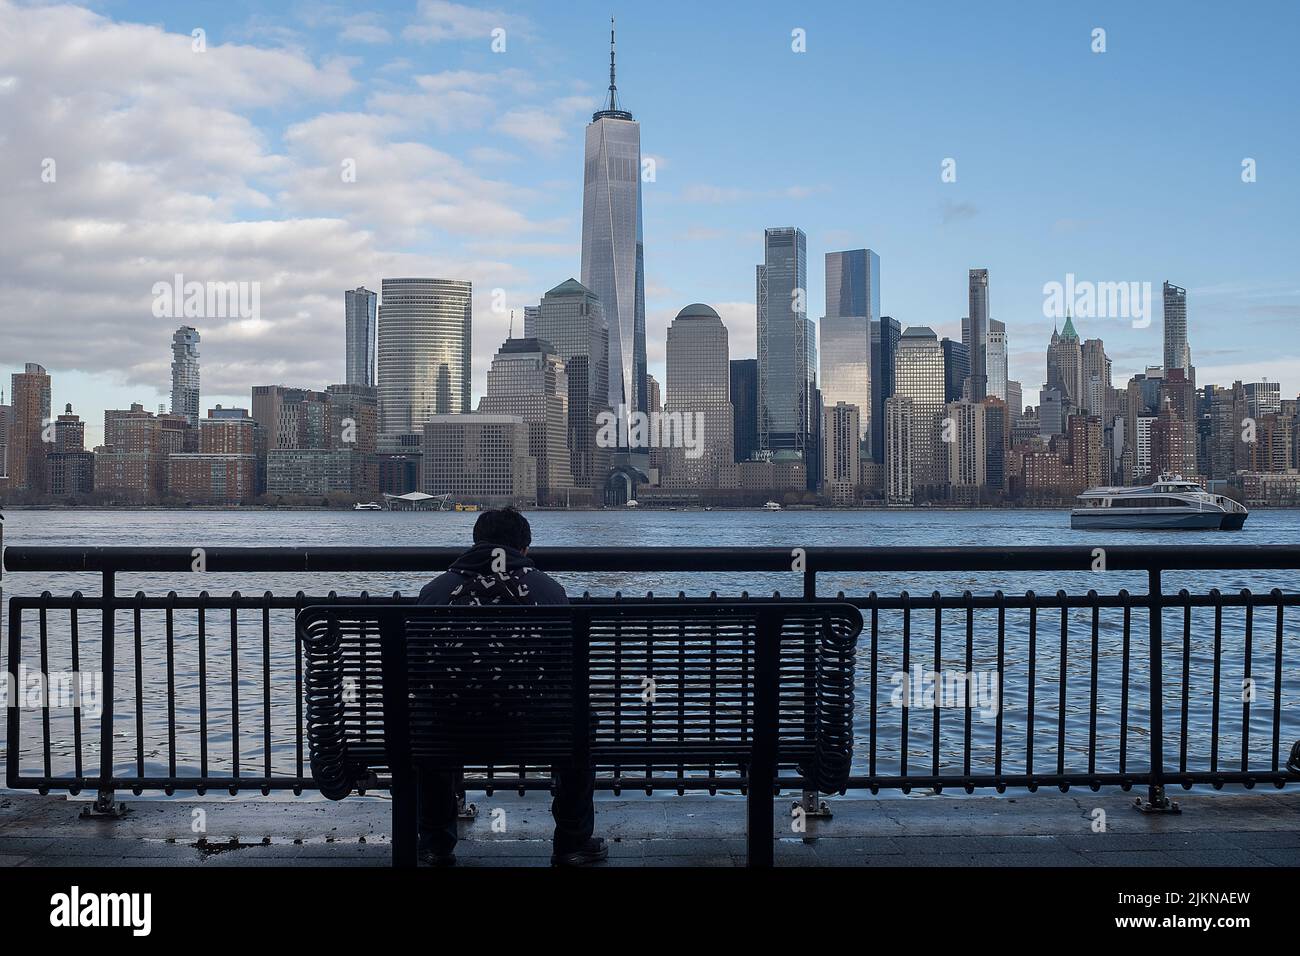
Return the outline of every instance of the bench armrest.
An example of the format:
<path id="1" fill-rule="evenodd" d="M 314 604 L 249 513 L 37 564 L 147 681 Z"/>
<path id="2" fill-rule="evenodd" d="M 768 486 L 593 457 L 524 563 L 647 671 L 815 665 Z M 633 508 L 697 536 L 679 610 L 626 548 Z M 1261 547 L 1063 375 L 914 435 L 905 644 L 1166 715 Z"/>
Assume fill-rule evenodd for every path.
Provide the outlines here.
<path id="1" fill-rule="evenodd" d="M 340 629 L 336 620 L 318 619 L 309 623 L 299 622 L 299 638 L 302 642 L 304 654 L 304 690 L 311 773 L 322 794 L 331 800 L 341 800 L 353 792 L 346 766 L 346 741 L 344 721 L 344 685 Z"/>
<path id="2" fill-rule="evenodd" d="M 857 638 L 862 626 L 860 615 L 855 621 L 837 615 L 829 617 L 818 641 L 816 668 L 816 716 L 815 757 L 811 776 L 816 789 L 827 794 L 844 792 L 850 775 L 854 740 L 853 713 Z"/>

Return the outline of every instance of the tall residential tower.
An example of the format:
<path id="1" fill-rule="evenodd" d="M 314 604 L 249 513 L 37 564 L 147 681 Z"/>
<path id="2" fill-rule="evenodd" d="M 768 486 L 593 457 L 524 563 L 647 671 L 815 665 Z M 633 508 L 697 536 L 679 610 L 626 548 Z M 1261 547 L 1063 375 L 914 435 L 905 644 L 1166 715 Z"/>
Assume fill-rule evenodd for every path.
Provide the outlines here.
<path id="1" fill-rule="evenodd" d="M 199 424 L 200 406 L 199 334 L 195 328 L 183 325 L 174 332 L 172 342 L 173 360 L 171 366 L 171 414 L 183 416 L 191 427 L 197 428 Z"/>
<path id="2" fill-rule="evenodd" d="M 989 329 L 989 275 L 987 269 L 970 269 L 968 279 L 968 300 L 969 310 L 971 383 L 969 399 L 979 403 L 988 394 L 989 378 L 987 359 L 987 349 Z"/>
<path id="3" fill-rule="evenodd" d="M 1166 280 L 1163 284 L 1164 367 L 1166 370 L 1180 368 L 1190 373 L 1191 359 L 1187 333 L 1186 290 L 1173 285 Z"/>

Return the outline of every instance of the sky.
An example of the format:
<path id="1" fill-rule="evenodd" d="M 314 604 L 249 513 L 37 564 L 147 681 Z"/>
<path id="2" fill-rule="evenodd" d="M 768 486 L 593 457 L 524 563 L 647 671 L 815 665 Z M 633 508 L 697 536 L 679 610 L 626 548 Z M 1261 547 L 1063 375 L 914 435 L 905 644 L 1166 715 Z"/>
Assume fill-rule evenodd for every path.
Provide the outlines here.
<path id="1" fill-rule="evenodd" d="M 796 225 L 808 234 L 808 312 L 821 317 L 825 252 L 868 246 L 880 255 L 882 312 L 959 339 L 970 267 L 990 269 L 990 316 L 1007 324 L 1011 374 L 1034 405 L 1054 320 L 1044 314 L 1045 284 L 1074 281 L 1151 283 L 1155 318 L 1076 317 L 1081 337 L 1104 339 L 1118 385 L 1163 357 L 1159 290 L 1164 279 L 1188 289 L 1188 333 L 1199 384 L 1276 379 L 1286 396 L 1300 393 L 1300 270 L 1297 253 L 1300 4 L 949 2 L 532 2 L 472 4 L 419 0 L 386 3 L 104 2 L 68 5 L 0 2 L 0 374 L 37 361 L 52 373 L 55 410 L 71 402 L 98 442 L 104 408 L 169 402 L 170 333 L 184 321 L 200 330 L 204 405 L 247 405 L 254 383 L 320 387 L 343 380 L 343 290 L 403 275 L 466 279 L 474 283 L 473 392 L 481 396 L 491 355 L 546 290 L 579 273 L 583 132 L 607 87 L 609 16 L 617 17 L 619 99 L 637 118 L 654 177 L 642 185 L 650 371 L 662 382 L 665 329 L 679 309 L 698 300 L 716 307 L 729 328 L 731 358 L 755 355 L 754 273 L 765 227 Z M 188 281 L 257 284 L 257 316 L 158 317 L 155 286 L 180 274 Z"/>

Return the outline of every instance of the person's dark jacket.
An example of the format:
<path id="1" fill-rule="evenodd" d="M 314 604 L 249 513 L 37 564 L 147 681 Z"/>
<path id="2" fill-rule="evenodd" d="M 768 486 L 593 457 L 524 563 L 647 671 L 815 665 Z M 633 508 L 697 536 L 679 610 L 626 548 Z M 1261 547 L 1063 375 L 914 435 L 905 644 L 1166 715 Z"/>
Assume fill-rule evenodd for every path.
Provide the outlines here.
<path id="1" fill-rule="evenodd" d="M 422 605 L 447 605 L 452 603 L 453 594 L 474 576 L 495 574 L 492 567 L 494 553 L 499 549 L 505 553 L 505 574 L 512 578 L 512 586 L 522 590 L 523 599 L 520 603 L 542 605 L 566 605 L 570 602 L 563 586 L 536 568 L 532 560 L 522 553 L 510 547 L 481 543 L 476 545 L 456 559 L 447 571 L 427 584 L 420 593 L 418 603 Z"/>

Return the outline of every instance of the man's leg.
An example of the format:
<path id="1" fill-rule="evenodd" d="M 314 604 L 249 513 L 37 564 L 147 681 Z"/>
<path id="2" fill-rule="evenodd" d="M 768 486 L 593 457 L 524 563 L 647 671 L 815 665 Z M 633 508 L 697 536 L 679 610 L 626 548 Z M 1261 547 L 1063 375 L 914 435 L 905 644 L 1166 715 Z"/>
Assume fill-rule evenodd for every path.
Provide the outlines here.
<path id="1" fill-rule="evenodd" d="M 592 836 L 594 829 L 594 793 L 595 773 L 593 769 L 582 768 L 556 770 L 557 783 L 552 805 L 552 813 L 555 823 L 553 848 L 556 854 L 570 853 L 583 847 Z"/>
<path id="2" fill-rule="evenodd" d="M 418 783 L 420 852 L 432 852 L 438 855 L 447 855 L 453 852 L 457 842 L 457 799 L 456 794 L 458 773 L 419 768 L 417 774 Z"/>

